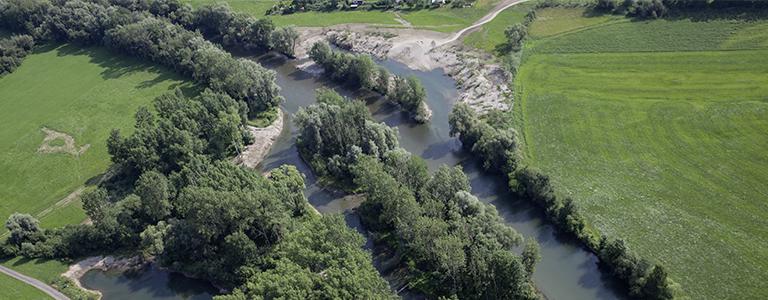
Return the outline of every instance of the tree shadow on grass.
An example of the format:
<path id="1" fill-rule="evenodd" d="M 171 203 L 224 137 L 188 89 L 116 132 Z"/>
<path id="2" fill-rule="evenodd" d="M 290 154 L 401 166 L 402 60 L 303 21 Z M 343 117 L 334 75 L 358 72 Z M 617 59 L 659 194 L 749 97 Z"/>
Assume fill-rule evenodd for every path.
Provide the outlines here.
<path id="1" fill-rule="evenodd" d="M 76 44 L 71 43 L 69 44 L 52 44 L 39 48 L 39 52 L 57 51 L 57 56 L 61 57 L 71 55 L 89 56 L 90 60 L 89 62 L 95 64 L 104 69 L 101 74 L 102 78 L 106 80 L 119 78 L 123 76 L 137 72 L 146 72 L 157 75 L 152 79 L 146 80 L 138 84 L 135 88 L 142 89 L 147 89 L 170 80 L 175 81 L 188 80 L 190 83 L 176 83 L 169 86 L 169 91 L 179 87 L 186 95 L 194 95 L 198 94 L 202 91 L 203 87 L 192 84 L 191 79 L 175 73 L 168 69 L 158 64 L 135 57 L 114 52 L 103 47 L 86 47 Z"/>

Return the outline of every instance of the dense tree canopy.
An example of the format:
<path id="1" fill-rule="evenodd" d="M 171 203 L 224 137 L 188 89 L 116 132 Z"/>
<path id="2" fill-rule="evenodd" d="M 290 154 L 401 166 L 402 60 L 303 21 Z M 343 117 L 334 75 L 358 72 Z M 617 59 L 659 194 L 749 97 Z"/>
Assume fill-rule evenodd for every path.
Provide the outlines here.
<path id="1" fill-rule="evenodd" d="M 32 37 L 28 35 L 21 35 L 19 36 L 14 36 L 10 38 L 0 40 L 0 78 L 15 71 L 20 65 L 33 48 L 35 43 Z"/>
<path id="2" fill-rule="evenodd" d="M 403 108 L 413 114 L 415 120 L 422 123 L 427 121 L 426 110 L 424 106 L 424 100 L 426 99 L 427 95 L 426 89 L 415 74 L 410 74 L 405 77 L 397 75 L 394 79 L 394 87 L 389 92 L 389 97 L 394 101 L 402 105 Z"/>
<path id="3" fill-rule="evenodd" d="M 206 91 L 196 98 L 188 99 L 178 90 L 154 100 L 156 114 L 143 107 L 136 112 L 136 131 L 126 138 L 114 131 L 108 142 L 109 151 L 121 172 L 105 180 L 99 188 L 83 192 L 81 196 L 84 208 L 94 225 L 79 225 L 44 231 L 39 230 L 37 220 L 27 215 L 12 215 L 6 225 L 14 236 L 0 248 L 2 256 L 48 257 L 78 257 L 98 252 L 143 251 L 156 255 L 162 265 L 211 281 L 235 292 L 221 299 L 263 299 L 282 298 L 333 299 L 340 298 L 397 299 L 387 283 L 372 266 L 370 254 L 361 248 L 365 240 L 338 215 L 319 216 L 312 210 L 303 194 L 305 177 L 295 167 L 285 165 L 271 171 L 269 180 L 251 168 L 234 166 L 229 160 L 232 149 L 247 141 L 240 127 L 245 117 L 245 106 L 225 94 Z"/>
<path id="4" fill-rule="evenodd" d="M 300 109 L 294 116 L 294 121 L 302 134 L 295 141 L 302 154 L 312 165 L 314 170 L 318 176 L 329 176 L 339 181 L 350 181 L 349 166 L 355 163 L 358 156 L 362 154 L 369 155 L 380 160 L 384 158 L 388 152 L 399 147 L 399 133 L 397 128 L 391 128 L 382 123 L 374 123 L 370 112 L 363 102 L 358 100 L 351 101 L 338 95 L 335 91 L 328 89 L 318 89 L 316 97 L 319 104 Z"/>
<path id="5" fill-rule="evenodd" d="M 331 176 L 338 181 L 353 177 L 355 181 L 344 186 L 366 192 L 366 199 L 357 210 L 362 222 L 378 242 L 387 243 L 395 252 L 395 256 L 383 264 L 385 269 L 404 264 L 410 274 L 408 278 L 412 288 L 434 297 L 456 295 L 463 299 L 533 299 L 537 297 L 530 281 L 537 258 L 538 248 L 530 246 L 526 258 L 510 253 L 510 249 L 520 245 L 524 239 L 512 229 L 504 225 L 494 206 L 484 206 L 477 198 L 469 193 L 471 188 L 467 177 L 459 167 L 449 168 L 443 164 L 431 177 L 425 161 L 397 146 L 397 131 L 383 124 L 373 123 L 369 110 L 360 101 L 350 101 L 327 89 L 320 89 L 317 95 L 319 104 L 300 109 L 294 117 L 300 133 L 297 143 L 303 156 L 309 160 L 314 171 L 321 176 Z"/>

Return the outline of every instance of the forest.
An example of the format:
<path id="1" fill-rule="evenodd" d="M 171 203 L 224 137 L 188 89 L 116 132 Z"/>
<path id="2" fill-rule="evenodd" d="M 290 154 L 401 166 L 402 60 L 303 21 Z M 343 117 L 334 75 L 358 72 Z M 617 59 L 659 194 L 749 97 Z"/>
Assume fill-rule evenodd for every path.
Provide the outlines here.
<path id="1" fill-rule="evenodd" d="M 309 160 L 314 172 L 320 176 L 327 176 L 347 188 L 365 193 L 366 199 L 356 211 L 376 242 L 385 244 L 395 252 L 394 257 L 384 263 L 387 269 L 404 263 L 410 273 L 409 280 L 412 288 L 433 297 L 457 297 L 461 299 L 537 299 L 532 279 L 536 264 L 540 258 L 536 239 L 529 240 L 521 257 L 508 251 L 522 244 L 524 239 L 512 228 L 504 225 L 493 205 L 486 206 L 470 193 L 471 187 L 460 166 L 449 168 L 443 164 L 431 177 L 425 160 L 399 147 L 397 130 L 382 123 L 374 123 L 370 112 L 361 101 L 345 99 L 332 90 L 323 89 L 318 91 L 317 104 L 300 109 L 293 117 L 301 133 L 296 142 L 304 159 Z"/>

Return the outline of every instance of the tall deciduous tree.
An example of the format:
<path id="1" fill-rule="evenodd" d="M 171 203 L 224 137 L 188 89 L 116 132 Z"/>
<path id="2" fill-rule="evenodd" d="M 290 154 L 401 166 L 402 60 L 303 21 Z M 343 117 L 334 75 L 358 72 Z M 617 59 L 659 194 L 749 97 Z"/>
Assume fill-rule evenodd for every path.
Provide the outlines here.
<path id="1" fill-rule="evenodd" d="M 24 240 L 35 233 L 40 231 L 39 224 L 40 222 L 29 214 L 13 213 L 9 218 L 5 224 L 6 229 L 10 231 L 12 237 L 15 241 L 20 242 Z"/>

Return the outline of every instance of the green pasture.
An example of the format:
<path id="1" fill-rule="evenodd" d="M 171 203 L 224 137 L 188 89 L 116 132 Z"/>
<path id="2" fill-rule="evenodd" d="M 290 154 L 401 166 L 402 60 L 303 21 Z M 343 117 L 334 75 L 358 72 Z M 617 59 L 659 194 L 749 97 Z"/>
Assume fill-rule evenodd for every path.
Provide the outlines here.
<path id="1" fill-rule="evenodd" d="M 578 7 L 574 8 L 545 8 L 537 11 L 537 19 L 531 25 L 529 29 L 530 36 L 536 38 L 549 36 L 578 29 L 584 27 L 593 25 L 613 19 L 624 19 L 623 17 L 615 16 L 594 11 L 592 7 Z"/>
<path id="2" fill-rule="evenodd" d="M 491 10 L 498 0 L 479 0 L 472 8 L 451 8 L 449 4 L 439 8 L 416 10 L 398 10 L 399 17 L 411 23 L 414 28 L 437 31 L 447 33 L 469 26 Z M 284 15 L 270 15 L 277 26 L 295 25 L 302 27 L 322 27 L 348 23 L 363 23 L 401 25 L 395 20 L 396 16 L 392 11 L 384 11 L 376 9 L 368 10 L 360 9 L 358 10 L 323 12 L 301 12 Z M 234 11 L 248 13 L 258 18 L 264 17 L 267 10 L 271 8 L 277 1 L 265 0 L 237 0 L 233 1 L 226 1 Z M 213 4 L 222 1 L 216 0 L 187 0 L 181 2 L 196 7 L 201 4 Z"/>
<path id="3" fill-rule="evenodd" d="M 0 264 L 23 274 L 39 280 L 46 284 L 50 284 L 51 282 L 69 269 L 69 265 L 75 263 L 71 261 L 65 261 L 50 259 L 30 259 L 22 257 L 18 257 L 10 259 L 0 259 Z M 0 299 L 52 299 L 47 294 L 29 285 L 4 274 L 0 274 L 0 287 L 6 286 L 10 287 L 9 289 L 3 288 Z M 2 295 L 6 295 L 5 291 L 14 291 L 15 294 L 20 294 L 20 297 L 13 297 L 3 298 Z"/>
<path id="4" fill-rule="evenodd" d="M 42 47 L 35 50 L 15 72 L 0 79 L 0 117 L 5 125 L 0 128 L 0 215 L 3 219 L 16 212 L 37 215 L 48 208 L 54 208 L 40 218 L 42 228 L 52 228 L 82 221 L 86 216 L 77 200 L 61 205 L 55 204 L 106 170 L 110 164 L 105 143 L 111 129 L 118 128 L 129 134 L 133 127 L 133 115 L 137 107 L 143 105 L 151 107 L 151 101 L 156 97 L 177 87 L 189 94 L 199 93 L 199 87 L 186 79 L 161 67 L 132 57 L 116 54 L 104 48 L 84 48 L 72 45 Z M 46 136 L 43 127 L 74 137 L 74 150 L 86 149 L 78 155 L 63 151 L 48 153 L 37 152 Z M 53 140 L 53 146 L 62 144 Z"/>
<path id="5" fill-rule="evenodd" d="M 2 299 L 47 299 L 45 300 L 52 299 L 48 294 L 30 285 L 5 274 L 0 273 L 0 288 L 3 292 Z"/>
<path id="6" fill-rule="evenodd" d="M 643 256 L 666 264 L 671 275 L 692 299 L 768 299 L 764 284 L 768 279 L 768 182 L 768 75 L 768 50 L 660 53 L 533 54 L 521 68 L 518 79 L 523 91 L 522 105 L 528 160 L 551 176 L 558 194 L 575 199 L 592 224 L 600 233 L 624 239 Z"/>
<path id="7" fill-rule="evenodd" d="M 712 20 L 705 22 L 682 18 L 669 20 L 606 19 L 606 22 L 587 27 L 576 28 L 572 31 L 556 35 L 551 38 L 535 42 L 535 47 L 532 51 L 536 53 L 586 53 L 631 52 L 699 51 L 768 49 L 768 21 L 744 22 L 735 22 L 731 20 Z M 543 35 L 554 34 L 558 31 L 558 27 L 537 29 L 537 20 L 531 27 L 539 31 L 531 31 Z M 587 22 L 572 22 L 574 27 Z"/>

